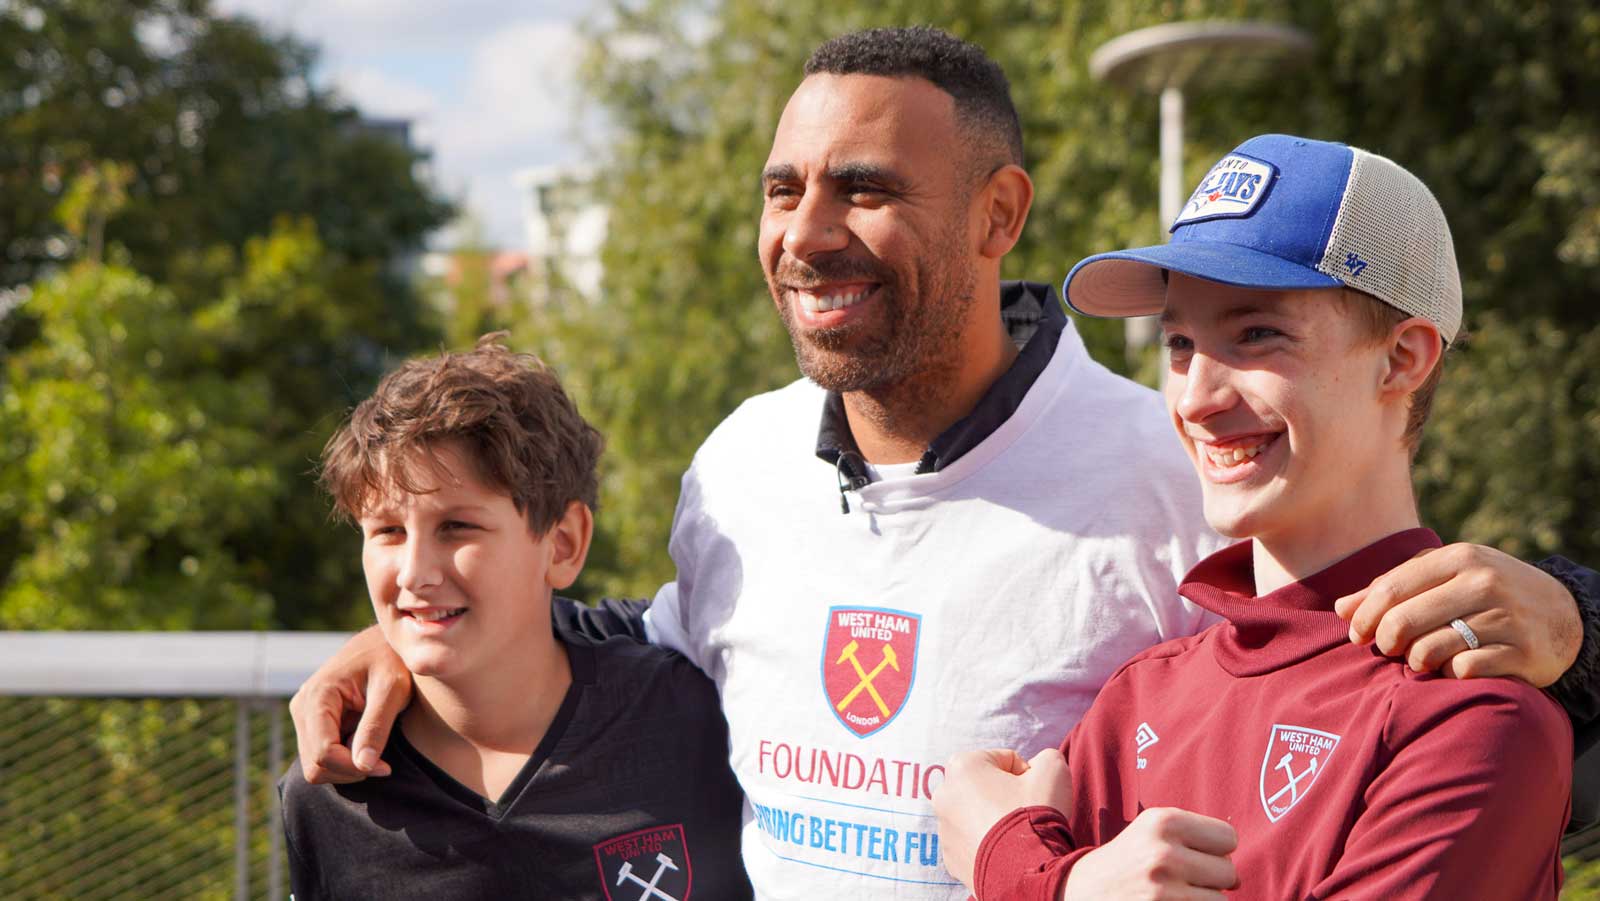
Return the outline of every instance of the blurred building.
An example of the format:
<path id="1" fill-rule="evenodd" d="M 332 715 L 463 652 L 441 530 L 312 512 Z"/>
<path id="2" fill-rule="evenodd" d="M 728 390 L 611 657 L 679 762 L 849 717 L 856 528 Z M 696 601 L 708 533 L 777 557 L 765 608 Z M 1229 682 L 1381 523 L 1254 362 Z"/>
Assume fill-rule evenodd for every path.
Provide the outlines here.
<path id="1" fill-rule="evenodd" d="M 362 115 L 348 122 L 346 127 L 350 133 L 395 143 L 413 156 L 412 175 L 420 184 L 432 184 L 432 152 L 417 145 L 413 135 L 413 120 L 402 117 L 375 117 Z M 389 273 L 403 279 L 414 278 L 421 268 L 422 256 L 420 248 L 413 252 L 396 255 L 389 265 Z"/>
<path id="2" fill-rule="evenodd" d="M 518 172 L 515 179 L 522 196 L 534 304 L 559 302 L 573 295 L 592 302 L 599 299 L 602 273 L 601 251 L 607 234 L 609 209 L 599 198 L 592 166 L 573 165 L 530 168 Z"/>
<path id="3" fill-rule="evenodd" d="M 460 248 L 447 252 L 432 252 L 422 255 L 421 274 L 433 284 L 442 290 L 441 301 L 448 313 L 455 308 L 457 298 L 464 292 L 474 292 L 474 296 L 481 296 L 489 308 L 503 310 L 513 307 L 520 298 L 534 293 L 534 288 L 529 254 L 523 251 L 508 251 L 483 248 Z"/>

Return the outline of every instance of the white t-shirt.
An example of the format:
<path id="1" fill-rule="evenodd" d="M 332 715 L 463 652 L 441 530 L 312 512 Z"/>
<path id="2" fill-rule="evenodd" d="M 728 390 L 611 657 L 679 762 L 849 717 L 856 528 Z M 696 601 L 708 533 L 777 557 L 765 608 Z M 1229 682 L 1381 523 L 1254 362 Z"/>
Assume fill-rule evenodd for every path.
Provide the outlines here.
<path id="1" fill-rule="evenodd" d="M 747 401 L 712 433 L 686 473 L 671 539 L 678 580 L 662 587 L 646 620 L 654 639 L 684 652 L 716 681 L 730 727 L 731 761 L 748 798 L 742 853 L 759 898 L 964 898 L 966 893 L 943 868 L 930 798 L 952 753 L 975 748 L 1009 747 L 1028 755 L 1061 742 L 1117 665 L 1156 642 L 1195 633 L 1212 619 L 1176 594 L 1181 575 L 1224 542 L 1204 526 L 1198 485 L 1157 394 L 1111 373 L 1090 358 L 1069 322 L 1053 357 L 1013 415 L 980 444 L 937 473 L 892 475 L 852 493 L 849 513 L 842 513 L 835 469 L 814 454 L 825 393 L 806 379 Z"/>

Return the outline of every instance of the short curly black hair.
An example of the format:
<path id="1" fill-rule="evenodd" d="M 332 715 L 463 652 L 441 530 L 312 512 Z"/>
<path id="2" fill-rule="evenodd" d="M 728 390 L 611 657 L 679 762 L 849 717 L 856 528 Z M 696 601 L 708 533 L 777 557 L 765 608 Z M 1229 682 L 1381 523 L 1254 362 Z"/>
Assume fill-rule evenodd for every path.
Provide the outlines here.
<path id="1" fill-rule="evenodd" d="M 1011 98 L 1008 81 L 1001 67 L 978 46 L 931 26 L 864 29 L 836 37 L 818 46 L 804 65 L 806 76 L 818 74 L 845 75 L 853 74 L 923 78 L 953 97 L 957 114 L 973 148 L 988 150 L 995 162 L 1023 165 L 1023 144 L 1020 120 Z"/>

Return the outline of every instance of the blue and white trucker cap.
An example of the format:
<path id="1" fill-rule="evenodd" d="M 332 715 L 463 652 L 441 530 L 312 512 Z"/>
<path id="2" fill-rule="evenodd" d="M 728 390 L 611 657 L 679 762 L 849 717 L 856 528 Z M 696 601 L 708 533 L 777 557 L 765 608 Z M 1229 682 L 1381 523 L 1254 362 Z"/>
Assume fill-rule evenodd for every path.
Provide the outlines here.
<path id="1" fill-rule="evenodd" d="M 1093 255 L 1075 265 L 1062 288 L 1071 308 L 1094 317 L 1128 317 L 1161 313 L 1165 301 L 1163 269 L 1242 288 L 1284 290 L 1349 286 L 1437 325 L 1446 342 L 1454 341 L 1462 318 L 1462 291 L 1450 230 L 1437 200 L 1419 179 L 1388 159 L 1346 145 L 1282 135 L 1262 135 L 1246 141 L 1211 168 L 1171 226 L 1171 243 Z"/>

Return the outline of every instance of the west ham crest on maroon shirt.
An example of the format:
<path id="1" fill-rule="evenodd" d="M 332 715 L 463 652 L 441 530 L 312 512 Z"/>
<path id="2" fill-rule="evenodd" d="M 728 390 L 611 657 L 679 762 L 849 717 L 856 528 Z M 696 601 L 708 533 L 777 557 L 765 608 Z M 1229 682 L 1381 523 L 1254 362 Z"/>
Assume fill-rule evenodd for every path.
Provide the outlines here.
<path id="1" fill-rule="evenodd" d="M 1260 775 L 1260 799 L 1269 821 L 1276 822 L 1305 797 L 1317 779 L 1327 768 L 1340 739 L 1338 735 L 1304 727 L 1274 724 L 1270 733 Z"/>
<path id="2" fill-rule="evenodd" d="M 835 607 L 829 609 L 821 670 L 826 697 L 836 717 L 857 736 L 864 737 L 882 729 L 902 710 L 913 685 L 921 616 L 892 609 Z"/>
<path id="3" fill-rule="evenodd" d="M 692 884 L 692 873 L 684 830 L 680 824 L 640 830 L 612 838 L 593 846 L 606 897 L 612 901 L 688 901 Z"/>

